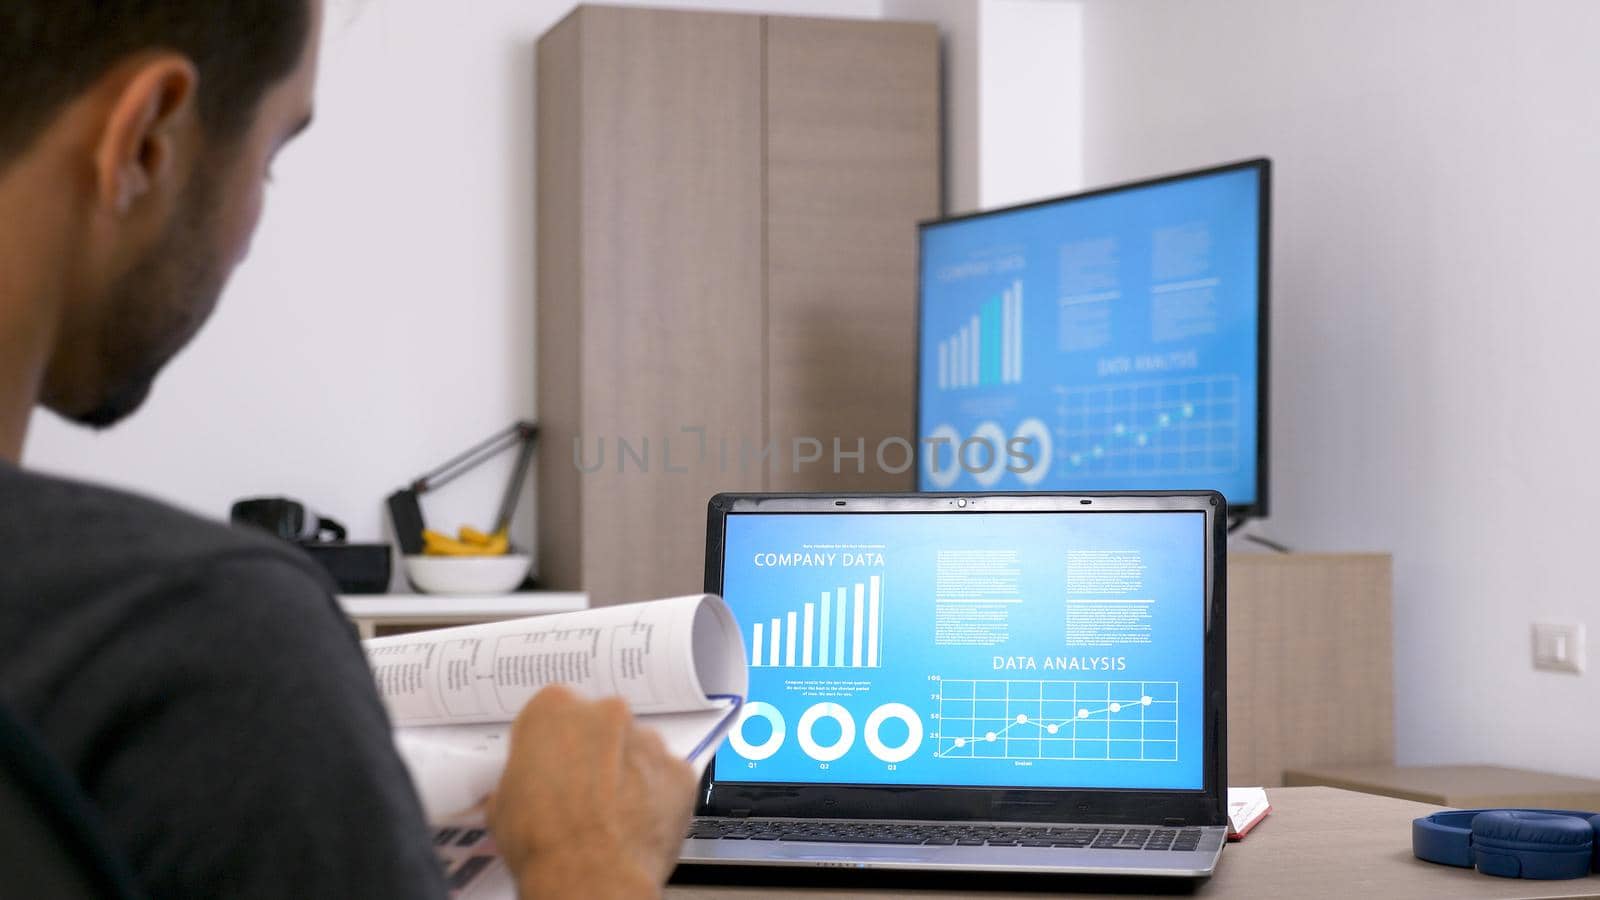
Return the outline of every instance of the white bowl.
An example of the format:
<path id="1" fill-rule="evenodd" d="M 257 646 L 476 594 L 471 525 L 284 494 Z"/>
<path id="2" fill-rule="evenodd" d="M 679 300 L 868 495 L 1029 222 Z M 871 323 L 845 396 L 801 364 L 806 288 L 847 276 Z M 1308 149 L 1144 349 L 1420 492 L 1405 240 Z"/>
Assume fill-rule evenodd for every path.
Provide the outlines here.
<path id="1" fill-rule="evenodd" d="M 524 554 L 508 554 L 499 556 L 465 557 L 410 555 L 403 557 L 407 576 L 416 590 L 431 594 L 492 595 L 511 593 L 521 584 L 531 568 L 532 558 Z"/>

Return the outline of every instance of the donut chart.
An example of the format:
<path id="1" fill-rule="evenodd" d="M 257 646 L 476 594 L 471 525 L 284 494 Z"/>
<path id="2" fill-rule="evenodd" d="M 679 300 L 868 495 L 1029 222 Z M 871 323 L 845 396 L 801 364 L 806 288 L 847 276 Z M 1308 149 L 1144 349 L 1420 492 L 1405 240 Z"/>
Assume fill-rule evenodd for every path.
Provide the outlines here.
<path id="1" fill-rule="evenodd" d="M 864 727 L 864 740 L 869 751 L 882 762 L 894 764 L 902 762 L 913 756 L 920 745 L 924 735 L 921 718 L 909 706 L 899 703 L 890 703 L 879 707 L 870 714 Z M 906 739 L 897 747 L 888 747 L 882 741 L 879 730 L 888 719 L 896 719 L 905 723 L 908 733 Z"/>
<path id="2" fill-rule="evenodd" d="M 784 740 L 786 732 L 785 723 L 781 714 L 773 704 L 761 701 L 754 701 L 745 705 L 737 723 L 727 733 L 727 741 L 738 755 L 748 760 L 757 761 L 768 759 L 778 751 Z M 748 744 L 743 735 L 743 727 L 750 718 L 764 718 L 771 726 L 771 735 L 759 745 Z"/>
<path id="3" fill-rule="evenodd" d="M 841 758 L 849 751 L 855 740 L 856 726 L 854 719 L 844 707 L 836 703 L 826 702 L 811 706 L 802 714 L 797 727 L 797 743 L 807 756 L 819 762 L 830 762 Z M 831 718 L 839 724 L 840 734 L 833 744 L 825 746 L 817 744 L 812 733 L 817 721 L 823 718 Z"/>
<path id="4" fill-rule="evenodd" d="M 907 704 L 892 702 L 875 707 L 859 731 L 867 750 L 878 760 L 891 765 L 903 762 L 915 755 L 923 743 L 925 731 L 921 716 Z M 858 727 L 854 716 L 843 706 L 835 702 L 827 701 L 811 705 L 802 714 L 796 725 L 795 738 L 798 749 L 813 761 L 828 763 L 842 758 L 852 750 L 858 736 Z M 781 712 L 771 703 L 756 701 L 746 705 L 735 727 L 728 732 L 728 743 L 738 756 L 751 761 L 761 761 L 773 757 L 785 743 L 788 734 L 785 720 Z M 771 734 L 759 744 L 751 744 L 743 734 L 744 724 L 752 718 L 763 718 L 771 725 Z M 890 721 L 903 722 L 907 735 L 898 745 L 890 746 L 883 741 L 880 730 Z M 839 735 L 829 744 L 820 744 L 814 733 L 818 723 L 825 719 L 833 720 L 839 728 Z"/>

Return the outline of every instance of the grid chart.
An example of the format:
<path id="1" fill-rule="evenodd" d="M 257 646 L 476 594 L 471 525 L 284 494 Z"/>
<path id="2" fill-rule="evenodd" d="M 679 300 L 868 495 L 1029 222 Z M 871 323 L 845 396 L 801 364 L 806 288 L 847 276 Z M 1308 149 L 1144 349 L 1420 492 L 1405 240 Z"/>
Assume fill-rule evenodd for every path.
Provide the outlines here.
<path id="1" fill-rule="evenodd" d="M 1178 682 L 941 679 L 938 697 L 939 730 L 937 758 L 1090 760 L 1123 760 L 1137 762 L 1173 762 L 1178 760 Z"/>
<path id="2" fill-rule="evenodd" d="M 1238 375 L 1215 375 L 1079 388 L 1056 387 L 1056 461 L 1075 476 L 1176 475 L 1233 473 L 1241 464 L 1240 439 L 1241 395 Z"/>

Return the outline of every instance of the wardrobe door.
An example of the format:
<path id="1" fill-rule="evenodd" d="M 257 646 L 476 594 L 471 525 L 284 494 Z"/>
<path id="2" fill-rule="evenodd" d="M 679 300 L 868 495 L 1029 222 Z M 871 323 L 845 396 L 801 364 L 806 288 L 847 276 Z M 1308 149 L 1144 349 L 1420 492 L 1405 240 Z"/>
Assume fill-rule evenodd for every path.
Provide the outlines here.
<path id="1" fill-rule="evenodd" d="M 775 490 L 910 490 L 916 485 L 912 464 L 918 248 L 916 223 L 940 214 L 940 82 L 938 30 L 927 24 L 778 17 L 765 19 L 768 431 L 771 438 L 792 453 L 795 438 L 818 441 L 821 461 L 774 470 L 769 487 Z"/>
<path id="2" fill-rule="evenodd" d="M 764 319 L 762 306 L 761 19 L 751 16 L 585 6 L 545 36 L 539 47 L 539 411 L 542 427 L 540 503 L 541 580 L 549 587 L 588 590 L 595 605 L 697 591 L 702 587 L 706 500 L 718 490 L 761 489 L 761 472 L 724 471 L 701 454 L 700 437 L 759 440 L 763 430 Z"/>

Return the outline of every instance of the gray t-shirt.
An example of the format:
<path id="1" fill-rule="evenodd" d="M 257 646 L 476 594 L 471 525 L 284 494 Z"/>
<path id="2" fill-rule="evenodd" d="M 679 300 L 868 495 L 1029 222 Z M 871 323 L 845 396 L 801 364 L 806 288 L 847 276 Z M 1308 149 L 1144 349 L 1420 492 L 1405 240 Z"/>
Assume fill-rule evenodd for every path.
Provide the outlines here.
<path id="1" fill-rule="evenodd" d="M 445 891 L 416 795 L 390 741 L 390 726 L 352 628 L 337 610 L 326 575 L 296 549 L 268 536 L 227 528 L 138 497 L 30 474 L 0 461 L 0 699 L 31 725 L 96 806 L 106 831 L 150 895 L 166 897 L 444 897 Z"/>

